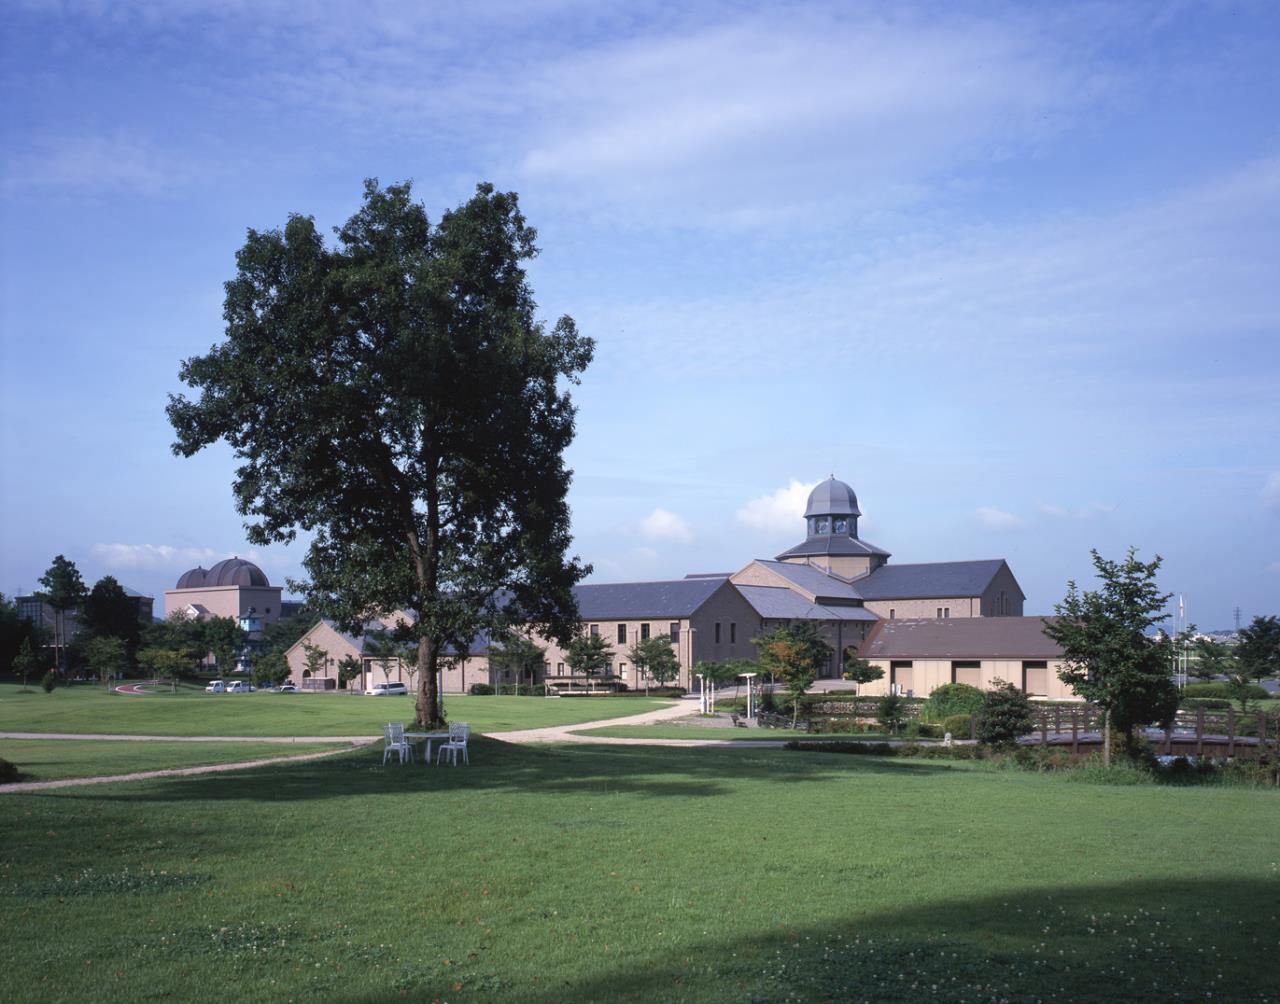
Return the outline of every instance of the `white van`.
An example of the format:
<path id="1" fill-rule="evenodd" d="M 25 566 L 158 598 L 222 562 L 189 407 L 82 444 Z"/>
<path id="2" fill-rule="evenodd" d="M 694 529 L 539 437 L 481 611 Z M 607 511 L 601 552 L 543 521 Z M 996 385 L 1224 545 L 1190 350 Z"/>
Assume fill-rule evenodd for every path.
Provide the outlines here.
<path id="1" fill-rule="evenodd" d="M 215 680 L 208 684 L 205 689 L 205 693 L 211 693 L 218 694 L 226 692 L 226 686 L 222 680 Z"/>

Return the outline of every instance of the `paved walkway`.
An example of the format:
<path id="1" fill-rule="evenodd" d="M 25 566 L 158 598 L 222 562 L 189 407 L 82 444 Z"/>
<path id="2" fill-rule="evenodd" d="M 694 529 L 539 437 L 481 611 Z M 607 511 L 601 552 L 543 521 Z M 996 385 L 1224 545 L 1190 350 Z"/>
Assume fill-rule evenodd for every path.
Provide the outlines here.
<path id="1" fill-rule="evenodd" d="M 292 744 L 343 743 L 358 745 L 380 740 L 382 736 L 298 736 L 282 737 L 260 736 L 192 736 L 70 733 L 28 732 L 0 732 L 0 739 L 44 740 L 51 739 L 109 741 L 239 743 Z"/>
<path id="2" fill-rule="evenodd" d="M 133 781 L 157 778 L 189 776 L 233 771 L 283 763 L 309 761 L 348 752 L 354 747 L 368 744 L 373 740 L 363 739 L 359 742 L 340 746 L 332 750 L 296 755 L 193 767 L 136 772 L 125 774 L 61 779 L 41 782 L 23 782 L 0 785 L 0 793 L 20 793 L 96 784 Z M 58 738 L 88 738 L 92 737 L 62 735 Z M 293 740 L 273 740 L 280 743 Z M 109 737 L 114 738 L 141 738 L 137 737 Z"/>
<path id="3" fill-rule="evenodd" d="M 604 745 L 684 747 L 782 747 L 786 740 L 751 740 L 628 738 L 579 735 L 580 731 L 615 726 L 632 726 L 667 722 L 697 714 L 697 704 L 693 701 L 682 701 L 670 706 L 639 714 L 589 722 L 506 732 L 486 733 L 491 738 L 512 743 L 570 743 Z"/>

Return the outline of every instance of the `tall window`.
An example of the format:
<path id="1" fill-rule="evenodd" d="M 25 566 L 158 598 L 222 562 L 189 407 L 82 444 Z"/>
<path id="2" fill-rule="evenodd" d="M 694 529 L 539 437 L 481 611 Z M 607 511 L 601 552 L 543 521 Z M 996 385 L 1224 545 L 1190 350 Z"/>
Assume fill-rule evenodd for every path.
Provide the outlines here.
<path id="1" fill-rule="evenodd" d="M 894 608 L 890 608 L 889 615 L 889 619 L 891 620 L 895 619 L 896 615 L 896 611 Z"/>
<path id="2" fill-rule="evenodd" d="M 949 607 L 943 607 L 943 618 L 949 618 L 950 614 Z"/>
<path id="3" fill-rule="evenodd" d="M 619 674 L 620 678 L 624 679 L 628 679 L 628 673 L 627 664 L 621 662 L 618 664 Z"/>
<path id="4" fill-rule="evenodd" d="M 591 624 L 590 627 L 590 635 L 594 637 L 598 637 L 600 632 L 599 631 L 599 624 Z"/>
<path id="5" fill-rule="evenodd" d="M 937 619 L 942 619 L 943 615 L 943 608 L 938 606 L 936 615 Z"/>
<path id="6" fill-rule="evenodd" d="M 678 622 L 671 622 L 669 625 L 669 634 L 673 645 L 678 645 L 680 640 L 680 626 Z"/>
<path id="7" fill-rule="evenodd" d="M 650 637 L 650 623 L 642 623 L 640 626 L 640 636 L 642 640 L 648 640 Z"/>
<path id="8" fill-rule="evenodd" d="M 564 675 L 564 662 L 557 662 L 557 675 Z M 545 663 L 545 664 L 549 669 L 549 663 Z"/>
<path id="9" fill-rule="evenodd" d="M 721 626 L 720 622 L 715 622 L 714 627 L 714 643 L 718 645 L 721 643 Z"/>
<path id="10" fill-rule="evenodd" d="M 625 644 L 627 631 L 625 624 L 617 624 L 617 632 L 616 639 L 619 644 Z"/>
<path id="11" fill-rule="evenodd" d="M 729 640 L 730 644 L 736 644 L 736 622 L 730 622 L 729 629 Z"/>

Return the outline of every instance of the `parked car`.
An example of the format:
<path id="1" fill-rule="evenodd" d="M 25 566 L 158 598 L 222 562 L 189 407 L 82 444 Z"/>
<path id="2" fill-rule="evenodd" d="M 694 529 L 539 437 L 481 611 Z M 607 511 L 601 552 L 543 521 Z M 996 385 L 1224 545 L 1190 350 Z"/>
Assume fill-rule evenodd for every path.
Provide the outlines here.
<path id="1" fill-rule="evenodd" d="M 294 683 L 287 682 L 280 685 L 277 692 L 284 693 L 297 693 L 298 689 Z"/>
<path id="2" fill-rule="evenodd" d="M 380 696 L 405 695 L 409 692 L 407 686 L 403 683 L 398 682 L 396 683 L 379 683 L 364 691 L 364 696 Z"/>
<path id="3" fill-rule="evenodd" d="M 222 680 L 216 680 L 211 682 L 206 686 L 205 691 L 208 693 L 222 693 L 226 692 L 226 686 Z"/>
<path id="4" fill-rule="evenodd" d="M 225 686 L 225 693 L 249 693 L 256 689 L 245 681 L 235 681 Z"/>

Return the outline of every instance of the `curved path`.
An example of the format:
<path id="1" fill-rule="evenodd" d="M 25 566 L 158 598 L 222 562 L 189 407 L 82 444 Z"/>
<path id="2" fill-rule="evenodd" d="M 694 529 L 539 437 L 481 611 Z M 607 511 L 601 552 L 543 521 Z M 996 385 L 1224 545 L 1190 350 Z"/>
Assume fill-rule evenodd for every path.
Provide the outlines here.
<path id="1" fill-rule="evenodd" d="M 754 740 L 630 738 L 580 735 L 581 731 L 621 725 L 631 726 L 658 723 L 692 716 L 698 712 L 696 706 L 681 702 L 666 707 L 634 715 L 574 724 L 504 732 L 485 733 L 489 738 L 516 743 L 577 743 L 584 744 L 681 747 L 782 747 L 786 740 Z"/>

